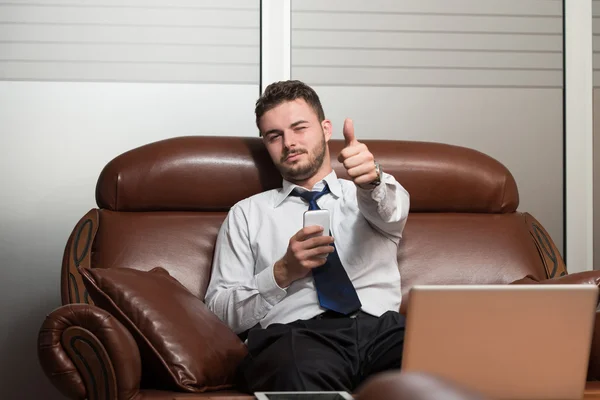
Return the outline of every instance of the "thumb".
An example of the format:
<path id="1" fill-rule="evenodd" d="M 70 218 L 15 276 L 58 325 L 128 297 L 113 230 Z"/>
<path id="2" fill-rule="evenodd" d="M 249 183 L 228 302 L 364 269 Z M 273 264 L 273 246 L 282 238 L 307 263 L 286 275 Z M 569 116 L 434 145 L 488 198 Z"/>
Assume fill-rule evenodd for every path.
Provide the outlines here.
<path id="1" fill-rule="evenodd" d="M 352 120 L 347 118 L 344 122 L 343 130 L 343 134 L 345 139 L 345 146 L 347 147 L 349 146 L 357 143 L 357 141 L 354 134 L 354 127 L 353 122 Z"/>

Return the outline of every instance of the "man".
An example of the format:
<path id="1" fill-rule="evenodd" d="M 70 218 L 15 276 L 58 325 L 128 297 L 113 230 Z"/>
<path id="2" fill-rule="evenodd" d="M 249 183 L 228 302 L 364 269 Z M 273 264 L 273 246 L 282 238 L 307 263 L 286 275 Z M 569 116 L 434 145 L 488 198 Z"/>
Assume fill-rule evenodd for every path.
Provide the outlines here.
<path id="1" fill-rule="evenodd" d="M 404 330 L 404 319 L 398 312 L 401 300 L 400 281 L 396 255 L 409 210 L 409 194 L 392 176 L 381 171 L 367 147 L 355 139 L 352 121 L 346 119 L 343 129 L 345 147 L 338 156 L 353 181 L 338 179 L 331 166 L 328 144 L 333 130 L 331 122 L 326 119 L 318 96 L 313 89 L 297 80 L 271 84 L 256 103 L 256 122 L 267 150 L 283 178 L 282 188 L 261 193 L 241 201 L 232 207 L 220 230 L 216 245 L 212 275 L 206 297 L 207 306 L 238 334 L 247 333 L 248 356 L 239 367 L 237 386 L 246 391 L 283 391 L 354 390 L 364 379 L 377 372 L 400 367 Z M 303 227 L 303 213 L 309 209 L 328 209 L 331 217 L 331 232 L 323 232 L 320 226 Z"/>

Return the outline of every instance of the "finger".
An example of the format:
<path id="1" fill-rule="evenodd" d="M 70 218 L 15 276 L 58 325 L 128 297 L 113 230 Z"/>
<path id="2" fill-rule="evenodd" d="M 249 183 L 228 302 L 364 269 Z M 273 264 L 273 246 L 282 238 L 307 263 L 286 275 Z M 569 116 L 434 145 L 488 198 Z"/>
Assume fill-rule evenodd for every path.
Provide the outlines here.
<path id="1" fill-rule="evenodd" d="M 348 158 L 343 161 L 343 165 L 347 170 L 358 166 L 363 164 L 370 165 L 375 169 L 375 164 L 373 155 L 369 152 L 362 152 L 358 154 Z"/>
<path id="2" fill-rule="evenodd" d="M 327 258 L 323 257 L 318 257 L 316 258 L 309 259 L 301 262 L 301 266 L 308 269 L 312 269 L 317 268 L 322 266 L 327 262 Z"/>
<path id="3" fill-rule="evenodd" d="M 320 233 L 323 231 L 323 227 L 316 225 L 312 225 L 314 226 L 309 226 L 304 228 L 297 232 L 294 236 L 294 238 L 298 241 L 305 241 L 308 236 Z"/>
<path id="4" fill-rule="evenodd" d="M 317 236 L 319 237 L 314 237 L 307 239 L 302 242 L 302 248 L 306 249 L 310 249 L 325 246 L 331 245 L 334 241 L 333 237 L 329 236 Z"/>
<path id="5" fill-rule="evenodd" d="M 376 171 L 365 175 L 361 175 L 353 178 L 354 183 L 358 185 L 363 185 L 368 184 L 372 182 L 377 178 L 377 174 Z"/>
<path id="6" fill-rule="evenodd" d="M 307 250 L 299 254 L 298 258 L 302 260 L 314 260 L 324 258 L 330 253 L 331 253 L 335 250 L 333 246 L 329 245 L 325 245 Z"/>
<path id="7" fill-rule="evenodd" d="M 342 164 L 345 160 L 358 154 L 363 150 L 361 145 L 357 146 L 355 146 L 347 147 L 343 148 L 339 155 L 338 160 Z"/>
<path id="8" fill-rule="evenodd" d="M 343 130 L 343 134 L 345 139 L 345 143 L 346 147 L 350 146 L 356 143 L 357 143 L 354 132 L 354 127 L 353 122 L 352 120 L 347 118 L 344 122 Z"/>
<path id="9" fill-rule="evenodd" d="M 355 178 L 359 177 L 363 175 L 373 175 L 375 180 L 376 174 L 377 176 L 375 166 L 373 163 L 364 163 L 352 168 L 348 169 L 347 171 L 349 176 L 353 178 Z"/>

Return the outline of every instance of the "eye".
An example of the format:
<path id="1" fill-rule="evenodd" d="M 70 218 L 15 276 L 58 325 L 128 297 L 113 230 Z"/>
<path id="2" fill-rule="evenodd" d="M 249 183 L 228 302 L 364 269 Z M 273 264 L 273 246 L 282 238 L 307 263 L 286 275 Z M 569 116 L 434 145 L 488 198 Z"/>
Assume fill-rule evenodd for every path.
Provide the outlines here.
<path id="1" fill-rule="evenodd" d="M 280 136 L 282 135 L 273 133 L 274 134 L 270 134 L 267 136 L 267 140 L 270 142 L 273 142 L 280 138 Z"/>
<path id="2" fill-rule="evenodd" d="M 298 126 L 294 129 L 297 131 L 301 131 L 306 129 L 308 127 L 306 126 Z"/>

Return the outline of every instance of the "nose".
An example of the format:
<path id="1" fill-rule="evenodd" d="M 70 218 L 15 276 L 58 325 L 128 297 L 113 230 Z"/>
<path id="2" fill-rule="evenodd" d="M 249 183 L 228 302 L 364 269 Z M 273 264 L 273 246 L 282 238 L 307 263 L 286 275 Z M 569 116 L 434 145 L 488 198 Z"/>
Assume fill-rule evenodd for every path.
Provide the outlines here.
<path id="1" fill-rule="evenodd" d="M 286 149 L 290 149 L 296 146 L 295 136 L 292 130 L 287 130 L 283 132 L 283 142 L 284 146 Z"/>

